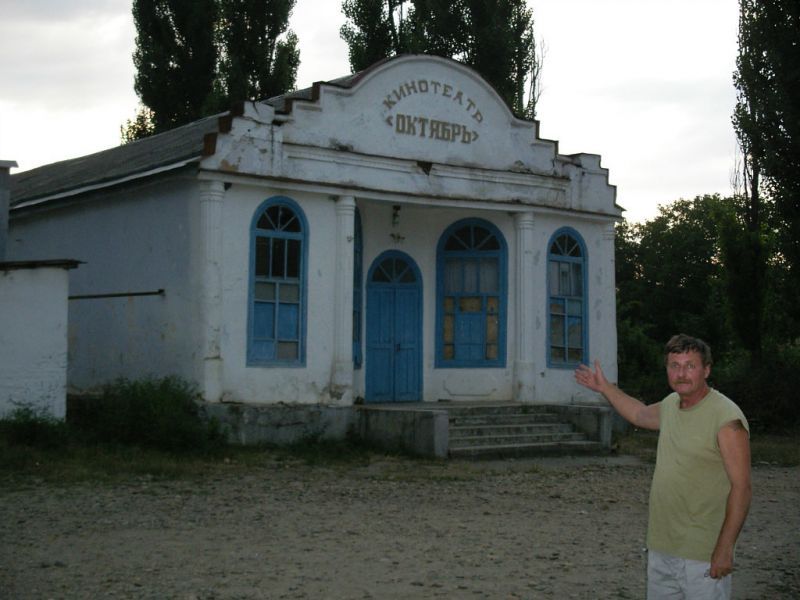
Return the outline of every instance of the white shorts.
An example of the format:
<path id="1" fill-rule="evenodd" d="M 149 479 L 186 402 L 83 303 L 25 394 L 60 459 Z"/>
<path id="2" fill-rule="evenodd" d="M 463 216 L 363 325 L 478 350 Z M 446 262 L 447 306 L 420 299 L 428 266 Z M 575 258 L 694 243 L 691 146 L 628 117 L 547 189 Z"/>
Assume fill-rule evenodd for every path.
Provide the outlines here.
<path id="1" fill-rule="evenodd" d="M 728 575 L 720 579 L 714 579 L 710 577 L 710 562 L 706 562 L 679 558 L 648 550 L 647 590 L 647 600 L 731 600 L 732 576 Z"/>

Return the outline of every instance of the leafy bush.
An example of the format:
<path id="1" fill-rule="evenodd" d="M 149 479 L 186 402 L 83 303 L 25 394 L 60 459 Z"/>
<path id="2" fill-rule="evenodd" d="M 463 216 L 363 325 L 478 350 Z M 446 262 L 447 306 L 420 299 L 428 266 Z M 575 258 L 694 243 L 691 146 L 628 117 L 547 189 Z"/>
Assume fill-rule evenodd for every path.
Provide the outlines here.
<path id="1" fill-rule="evenodd" d="M 36 408 L 30 405 L 20 405 L 8 416 L 0 420 L 0 434 L 9 445 L 32 446 L 44 448 L 60 448 L 68 444 L 70 436 L 68 427 L 64 421 L 57 419 L 45 410 Z"/>
<path id="2" fill-rule="evenodd" d="M 649 404 L 659 401 L 670 391 L 668 386 L 664 369 L 663 354 L 663 345 L 655 342 L 650 338 L 642 327 L 626 319 L 622 319 L 617 323 L 618 341 L 619 386 L 629 394 Z"/>
<path id="3" fill-rule="evenodd" d="M 191 384 L 177 377 L 133 381 L 122 378 L 104 387 L 100 396 L 73 399 L 68 410 L 68 419 L 84 440 L 91 442 L 131 445 L 168 451 L 207 451 L 224 445 L 225 437 L 217 420 L 205 421 L 200 414 L 197 391 Z"/>
<path id="4" fill-rule="evenodd" d="M 737 403 L 744 412 L 753 429 L 778 433 L 790 433 L 800 428 L 800 409 L 796 400 L 797 390 L 795 378 L 800 366 L 800 349 L 796 344 L 774 349 L 769 354 L 771 359 L 765 360 L 761 366 L 753 366 L 746 356 L 730 357 L 711 371 L 715 386 Z"/>

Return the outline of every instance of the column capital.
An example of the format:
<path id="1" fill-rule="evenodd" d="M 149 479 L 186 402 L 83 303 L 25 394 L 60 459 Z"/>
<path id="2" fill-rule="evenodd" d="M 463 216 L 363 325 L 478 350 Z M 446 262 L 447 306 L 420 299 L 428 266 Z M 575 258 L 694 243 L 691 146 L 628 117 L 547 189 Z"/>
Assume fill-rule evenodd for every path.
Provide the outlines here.
<path id="1" fill-rule="evenodd" d="M 201 198 L 205 201 L 220 201 L 223 199 L 225 192 L 225 186 L 224 182 L 217 180 L 211 180 L 209 181 L 205 181 L 201 191 Z"/>
<path id="2" fill-rule="evenodd" d="M 534 213 L 531 211 L 524 212 L 514 213 L 514 219 L 517 230 L 532 229 L 534 225 Z"/>
<path id="3" fill-rule="evenodd" d="M 355 197 L 351 195 L 343 195 L 337 197 L 336 202 L 336 208 L 337 214 L 343 214 L 352 213 L 355 211 L 356 207 Z"/>

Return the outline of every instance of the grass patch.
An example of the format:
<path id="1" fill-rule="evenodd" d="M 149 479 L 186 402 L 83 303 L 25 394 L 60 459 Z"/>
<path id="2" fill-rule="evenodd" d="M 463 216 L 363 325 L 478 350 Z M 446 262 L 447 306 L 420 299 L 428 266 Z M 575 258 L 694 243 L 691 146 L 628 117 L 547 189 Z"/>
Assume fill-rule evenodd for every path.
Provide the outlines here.
<path id="1" fill-rule="evenodd" d="M 5 482 L 21 484 L 37 481 L 67 485 L 84 482 L 115 483 L 139 476 L 158 479 L 174 479 L 189 478 L 203 474 L 216 464 L 223 464 L 224 456 L 188 456 L 184 453 L 179 455 L 157 450 L 105 445 L 87 446 L 72 444 L 58 450 L 10 445 L 5 441 L 0 441 L 0 472 Z"/>
<path id="2" fill-rule="evenodd" d="M 369 464 L 375 454 L 380 452 L 375 448 L 356 439 L 334 440 L 323 440 L 312 438 L 284 446 L 265 446 L 264 450 L 268 451 L 277 461 L 299 461 L 309 466 L 362 465 Z"/>
<path id="3" fill-rule="evenodd" d="M 30 406 L 20 405 L 8 416 L 0 420 L 0 473 L 7 479 L 35 478 L 50 481 L 72 482 L 90 480 L 111 480 L 143 474 L 155 477 L 173 477 L 187 475 L 201 470 L 210 463 L 223 459 L 227 449 L 224 433 L 216 421 L 204 419 L 200 412 L 197 393 L 191 385 L 177 378 L 166 378 L 137 381 L 119 380 L 105 387 L 98 397 L 73 399 L 68 403 L 67 420 L 59 420 Z"/>
<path id="4" fill-rule="evenodd" d="M 71 399 L 66 422 L 29 407 L 19 407 L 9 416 L 0 420 L 0 477 L 6 482 L 26 483 L 41 481 L 66 484 L 88 481 L 99 482 L 115 482 L 142 476 L 158 479 L 190 478 L 232 468 L 251 469 L 280 466 L 362 466 L 383 455 L 379 450 L 356 440 L 329 441 L 312 438 L 287 446 L 241 446 L 228 444 L 217 422 L 205 419 L 200 413 L 193 388 L 177 379 L 134 381 L 120 380 L 105 388 L 99 397 Z"/>
<path id="5" fill-rule="evenodd" d="M 656 453 L 658 438 L 658 432 L 654 431 L 634 429 L 630 429 L 627 433 L 615 436 L 613 442 L 612 446 L 618 454 L 631 455 L 642 459 L 648 462 L 655 463 Z"/>
<path id="6" fill-rule="evenodd" d="M 800 432 L 781 434 L 756 433 L 751 434 L 751 461 L 753 465 L 765 464 L 788 467 L 800 466 Z M 650 462 L 655 462 L 658 433 L 644 430 L 632 430 L 626 434 L 616 437 L 614 443 L 618 453 L 636 456 Z"/>
<path id="7" fill-rule="evenodd" d="M 73 398 L 68 409 L 68 422 L 77 435 L 86 443 L 119 444 L 167 451 L 192 453 L 212 451 L 225 445 L 225 434 L 217 420 L 205 420 L 200 414 L 199 395 L 194 386 L 176 377 L 135 381 L 120 379 L 104 387 L 99 397 Z"/>
<path id="8" fill-rule="evenodd" d="M 763 434 L 756 433 L 751 436 L 751 445 L 752 461 L 753 465 L 762 464 L 767 464 L 790 467 L 800 466 L 800 431 L 790 434 Z"/>

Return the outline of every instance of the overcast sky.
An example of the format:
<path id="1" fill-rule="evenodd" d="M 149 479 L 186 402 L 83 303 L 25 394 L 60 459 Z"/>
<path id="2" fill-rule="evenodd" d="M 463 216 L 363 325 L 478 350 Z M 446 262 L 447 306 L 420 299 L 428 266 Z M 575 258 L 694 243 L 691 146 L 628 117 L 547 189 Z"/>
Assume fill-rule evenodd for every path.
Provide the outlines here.
<path id="1" fill-rule="evenodd" d="M 652 219 L 660 205 L 706 193 L 729 193 L 736 146 L 730 120 L 736 96 L 731 79 L 735 67 L 738 0 L 527 0 L 534 11 L 536 35 L 546 46 L 543 76 L 543 92 L 538 111 L 542 137 L 558 141 L 561 154 L 584 152 L 600 154 L 629 221 Z M 121 124 L 134 116 L 138 101 L 133 90 L 132 54 L 135 36 L 129 0 L 0 0 L 0 160 L 17 160 L 20 171 L 118 145 Z M 349 73 L 346 44 L 339 38 L 341 0 L 297 0 L 291 23 L 300 40 L 301 58 L 297 87 Z"/>

